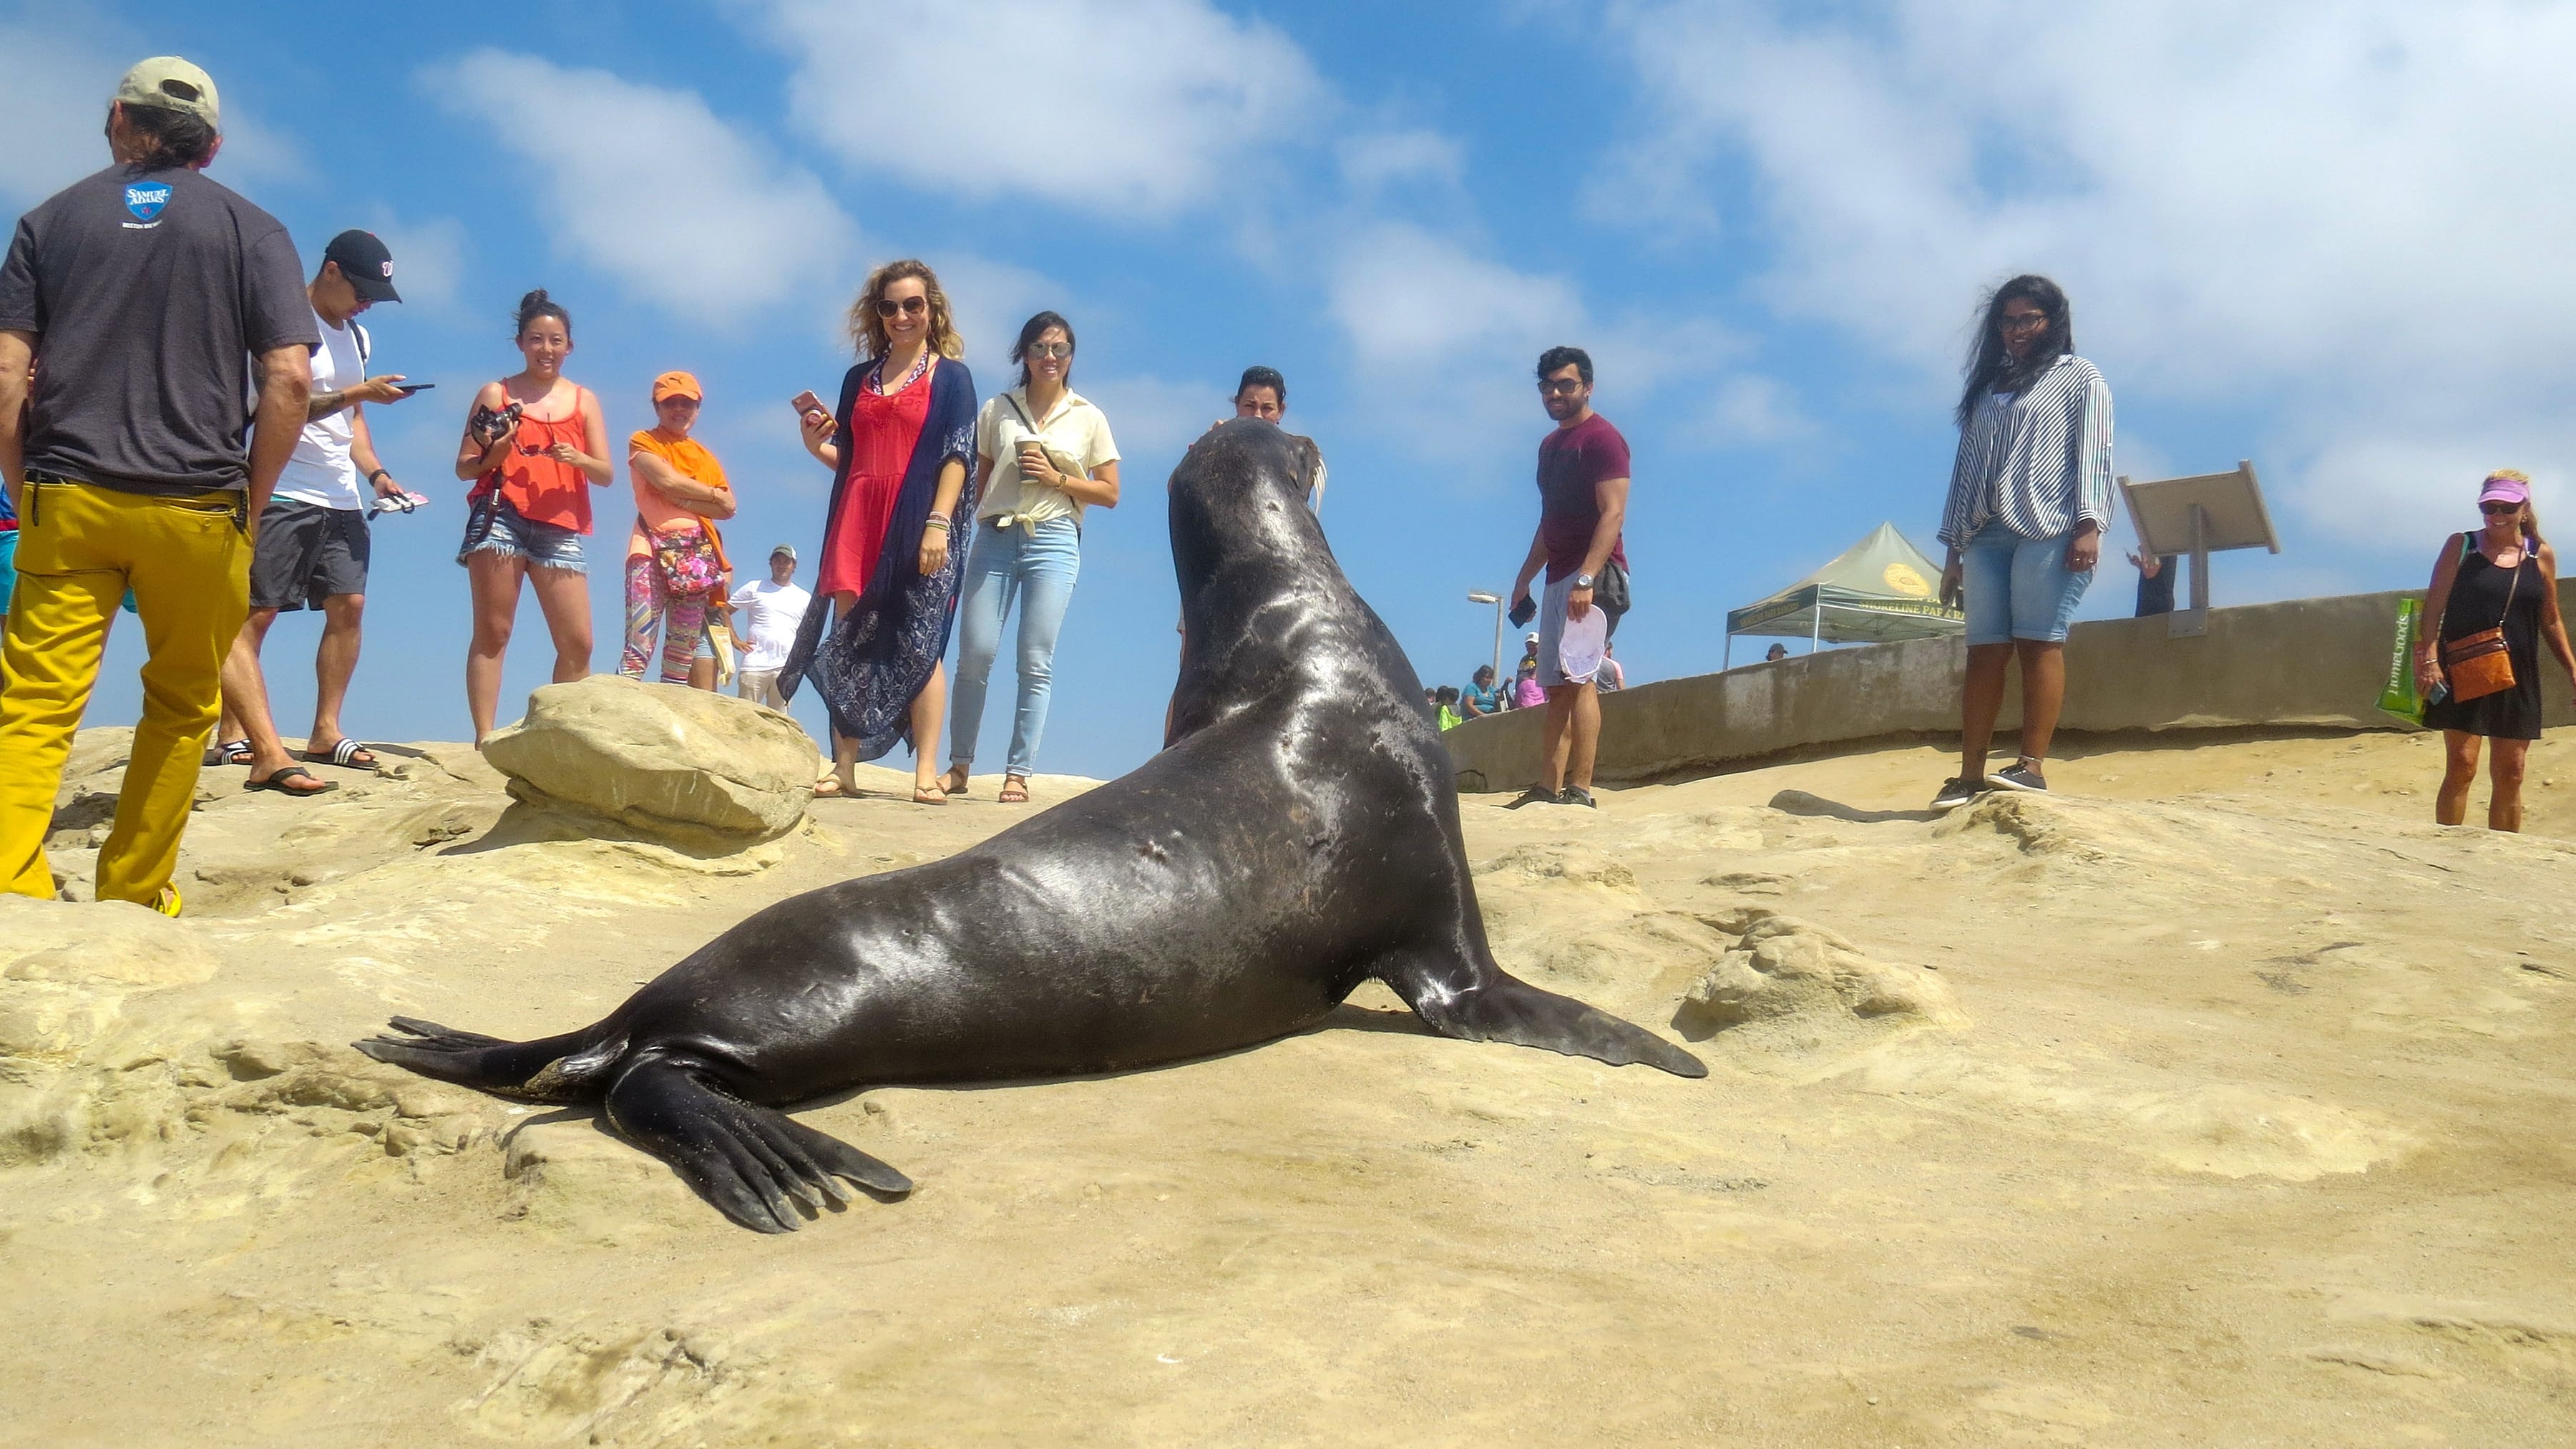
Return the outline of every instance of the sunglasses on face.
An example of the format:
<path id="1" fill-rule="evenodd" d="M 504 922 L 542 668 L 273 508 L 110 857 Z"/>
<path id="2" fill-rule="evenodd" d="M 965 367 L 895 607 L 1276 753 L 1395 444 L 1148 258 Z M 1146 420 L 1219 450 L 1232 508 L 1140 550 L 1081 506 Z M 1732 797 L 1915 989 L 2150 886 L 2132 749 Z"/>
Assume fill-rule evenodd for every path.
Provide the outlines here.
<path id="1" fill-rule="evenodd" d="M 1571 395 L 1579 391 L 1584 384 L 1578 379 L 1542 379 L 1537 385 L 1542 393 L 1560 395 Z"/>
<path id="2" fill-rule="evenodd" d="M 923 314 L 928 310 L 927 296 L 911 296 L 902 299 L 880 298 L 875 304 L 878 316 L 890 318 L 902 314 Z"/>
<path id="3" fill-rule="evenodd" d="M 2044 327 L 2048 321 L 2046 314 L 2034 312 L 2021 314 L 2007 314 L 1999 319 L 2000 330 L 2007 332 L 2020 332 Z"/>
<path id="4" fill-rule="evenodd" d="M 2480 503 L 2480 511 L 2489 516 L 2500 516 L 2518 513 L 2522 507 L 2520 503 L 2494 501 Z"/>
<path id="5" fill-rule="evenodd" d="M 1070 343 L 1035 343 L 1026 348 L 1023 355 L 1026 360 L 1058 359 L 1069 359 L 1073 354 L 1074 349 Z"/>

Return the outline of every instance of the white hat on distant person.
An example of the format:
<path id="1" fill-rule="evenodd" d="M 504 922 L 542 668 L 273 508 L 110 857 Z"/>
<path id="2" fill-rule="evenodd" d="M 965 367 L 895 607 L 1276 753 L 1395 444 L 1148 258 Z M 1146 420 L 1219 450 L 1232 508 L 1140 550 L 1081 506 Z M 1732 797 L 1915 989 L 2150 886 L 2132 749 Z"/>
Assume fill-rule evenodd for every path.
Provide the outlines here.
<path id="1" fill-rule="evenodd" d="M 220 133 L 219 102 L 216 87 L 206 71 L 178 56 L 157 56 L 140 61 L 124 74 L 112 99 L 127 106 L 144 106 L 176 111 L 195 117 Z"/>

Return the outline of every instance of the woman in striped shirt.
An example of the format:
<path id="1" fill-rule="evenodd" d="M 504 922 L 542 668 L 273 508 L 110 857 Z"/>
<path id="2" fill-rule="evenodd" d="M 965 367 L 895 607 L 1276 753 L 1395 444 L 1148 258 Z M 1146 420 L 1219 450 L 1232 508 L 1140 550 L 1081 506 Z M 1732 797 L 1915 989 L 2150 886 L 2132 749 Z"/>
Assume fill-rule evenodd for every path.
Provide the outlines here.
<path id="1" fill-rule="evenodd" d="M 1995 787 L 2044 792 L 2043 766 L 2063 700 L 2063 647 L 2074 611 L 2094 573 L 2110 515 L 2112 418 L 2110 391 L 2096 367 L 2073 354 L 2070 305 L 2061 289 L 2044 277 L 2023 274 L 1999 286 L 1988 299 L 1956 415 L 1961 436 L 1938 538 L 1949 548 L 1940 589 L 1943 603 L 1965 602 L 1968 664 L 1964 683 L 1962 769 L 1934 796 L 1933 809 L 1950 810 Z M 2019 759 L 1990 777 L 1984 768 L 2009 663 L 2019 656 L 2024 694 Z"/>

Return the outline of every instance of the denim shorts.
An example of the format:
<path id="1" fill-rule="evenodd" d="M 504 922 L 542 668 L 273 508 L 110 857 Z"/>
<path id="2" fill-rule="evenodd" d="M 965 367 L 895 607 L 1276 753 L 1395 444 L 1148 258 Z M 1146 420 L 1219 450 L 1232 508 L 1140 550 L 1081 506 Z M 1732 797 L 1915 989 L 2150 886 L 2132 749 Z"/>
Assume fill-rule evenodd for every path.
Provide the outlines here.
<path id="1" fill-rule="evenodd" d="M 2061 643 L 2067 638 L 2072 617 L 2096 571 L 2070 572 L 2065 560 L 2072 533 L 2039 539 L 2024 538 L 1999 522 L 1990 522 L 1960 548 L 1968 645 L 2005 644 L 2015 639 Z"/>
<path id="2" fill-rule="evenodd" d="M 488 530 L 465 549 L 466 554 L 488 551 L 507 557 L 522 557 L 530 567 L 545 567 L 586 575 L 586 562 L 581 543 L 581 534 L 572 529 L 526 520 L 508 501 L 499 501 L 492 510 Z"/>

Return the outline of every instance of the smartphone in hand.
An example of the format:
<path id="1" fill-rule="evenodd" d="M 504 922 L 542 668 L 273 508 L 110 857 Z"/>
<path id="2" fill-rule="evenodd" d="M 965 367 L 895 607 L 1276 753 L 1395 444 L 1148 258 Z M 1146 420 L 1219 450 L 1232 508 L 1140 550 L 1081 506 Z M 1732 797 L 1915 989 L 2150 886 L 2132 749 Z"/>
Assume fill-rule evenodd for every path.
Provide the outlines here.
<path id="1" fill-rule="evenodd" d="M 397 385 L 396 391 L 406 397 L 413 395 L 421 391 L 430 390 L 436 387 L 435 382 L 413 382 L 407 381 Z"/>
<path id="2" fill-rule="evenodd" d="M 1507 617 L 1511 625 L 1516 628 L 1526 626 L 1535 616 L 1537 608 L 1534 595 L 1524 595 L 1510 611 Z"/>
<path id="3" fill-rule="evenodd" d="M 791 405 L 797 412 L 801 420 L 815 413 L 823 413 L 828 416 L 829 410 L 811 389 L 803 390 L 791 400 Z"/>

